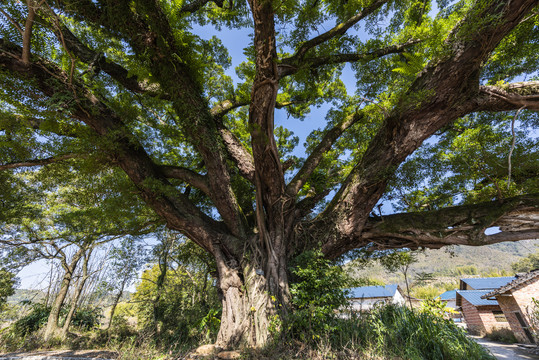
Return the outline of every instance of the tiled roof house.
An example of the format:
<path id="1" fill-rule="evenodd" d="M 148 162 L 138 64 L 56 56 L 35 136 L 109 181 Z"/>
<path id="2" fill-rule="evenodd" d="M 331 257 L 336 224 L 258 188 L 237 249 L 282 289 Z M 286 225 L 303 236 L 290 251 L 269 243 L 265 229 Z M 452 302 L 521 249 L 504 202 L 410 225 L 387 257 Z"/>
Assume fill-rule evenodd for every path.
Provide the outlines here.
<path id="1" fill-rule="evenodd" d="M 515 336 L 520 342 L 527 343 L 532 343 L 537 342 L 533 335 L 531 314 L 534 310 L 533 298 L 539 299 L 539 269 L 518 276 L 510 282 L 481 296 L 486 301 L 491 301 L 496 300 L 508 321 L 509 325 Z"/>
<path id="2" fill-rule="evenodd" d="M 371 309 L 375 304 L 388 303 L 403 305 L 405 301 L 405 298 L 401 289 L 396 283 L 391 285 L 381 286 L 370 286 L 358 287 L 350 289 L 350 294 L 349 299 L 352 311 L 363 311 Z"/>
<path id="3" fill-rule="evenodd" d="M 460 279 L 460 290 L 481 290 L 496 289 L 500 287 L 505 285 L 515 279 L 515 277 L 493 277 L 489 278 L 466 278 Z"/>
<path id="4" fill-rule="evenodd" d="M 445 292 L 436 297 L 435 299 L 439 299 L 446 304 L 447 307 L 454 309 L 456 309 L 456 291 L 458 290 L 449 290 Z"/>
<path id="5" fill-rule="evenodd" d="M 483 299 L 482 296 L 486 295 L 494 290 L 503 286 L 515 279 L 514 277 L 500 277 L 496 278 L 472 278 L 460 280 L 460 288 L 456 293 L 456 305 L 461 308 L 462 313 L 470 333 L 475 334 L 483 335 L 495 329 L 505 328 L 509 329 L 509 325 L 499 304 L 495 299 Z"/>

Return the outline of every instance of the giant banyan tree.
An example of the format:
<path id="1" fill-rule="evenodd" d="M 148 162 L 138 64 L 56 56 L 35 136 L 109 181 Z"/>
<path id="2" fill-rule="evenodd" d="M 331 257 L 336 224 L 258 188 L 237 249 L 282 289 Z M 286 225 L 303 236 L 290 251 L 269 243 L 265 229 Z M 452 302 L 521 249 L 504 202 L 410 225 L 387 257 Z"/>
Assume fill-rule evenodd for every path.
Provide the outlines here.
<path id="1" fill-rule="evenodd" d="M 288 260 L 305 249 L 319 248 L 328 259 L 336 259 L 355 249 L 439 248 L 448 245 L 480 245 L 539 238 L 537 127 L 539 104 L 539 83 L 536 79 L 539 62 L 539 1 L 525 0 L 430 1 L 416 0 L 6 0 L 0 6 L 0 139 L 0 179 L 10 185 L 17 179 L 39 193 L 36 179 L 61 186 L 69 183 L 70 174 L 84 174 L 85 182 L 109 174 L 109 190 L 99 196 L 125 198 L 125 208 L 134 202 L 153 211 L 156 220 L 188 237 L 215 258 L 224 311 L 217 342 L 221 345 L 263 345 L 267 340 L 270 317 L 289 308 Z M 237 34 L 250 34 L 236 68 L 236 77 L 229 70 L 232 60 L 224 43 Z M 2 185 L 2 222 L 9 221 L 16 189 Z M 300 119 L 311 132 L 302 148 L 289 126 Z M 381 206 L 393 206 L 394 212 L 385 214 Z"/>

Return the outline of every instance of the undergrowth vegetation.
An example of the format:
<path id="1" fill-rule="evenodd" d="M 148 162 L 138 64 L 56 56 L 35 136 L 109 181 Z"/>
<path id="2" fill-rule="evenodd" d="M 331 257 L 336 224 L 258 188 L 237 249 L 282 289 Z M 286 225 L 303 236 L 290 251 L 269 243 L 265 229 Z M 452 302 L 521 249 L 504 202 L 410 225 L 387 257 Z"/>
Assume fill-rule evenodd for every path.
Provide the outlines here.
<path id="1" fill-rule="evenodd" d="M 514 343 L 518 342 L 514 334 L 511 330 L 512 329 L 504 328 L 495 328 L 491 330 L 486 334 L 486 337 L 493 341 L 511 344 Z"/>
<path id="2" fill-rule="evenodd" d="M 431 312 L 426 311 L 414 312 L 405 307 L 387 305 L 363 314 L 352 314 L 347 318 L 340 318 L 335 321 L 332 331 L 324 332 L 317 338 L 305 343 L 286 336 L 265 349 L 261 351 L 252 351 L 246 354 L 248 359 L 361 359 L 460 360 L 490 360 L 494 359 L 486 350 L 466 336 L 465 332 L 459 328 L 451 321 Z"/>
<path id="3" fill-rule="evenodd" d="M 466 336 L 464 331 L 434 311 L 419 310 L 413 311 L 405 307 L 388 305 L 376 308 L 367 313 L 359 314 L 352 313 L 333 318 L 331 326 L 324 331 L 318 332 L 316 337 L 312 337 L 311 329 L 305 328 L 303 334 L 298 333 L 299 328 L 294 332 L 285 331 L 263 350 L 245 350 L 242 355 L 244 359 L 391 359 L 428 360 L 491 360 L 495 359 L 482 347 Z M 61 347 L 74 349 L 103 348 L 118 352 L 120 360 L 176 359 L 187 354 L 194 344 L 179 341 L 157 344 L 153 333 L 145 332 L 124 332 L 122 337 L 118 337 L 119 328 L 112 328 L 109 332 L 98 330 L 82 332 L 61 343 L 40 344 L 37 334 L 30 334 L 16 343 L 11 339 L 11 344 L 7 342 L 7 332 L 3 330 L 0 342 L 3 351 L 17 349 L 5 347 L 9 345 L 27 349 L 49 347 Z"/>
<path id="4" fill-rule="evenodd" d="M 434 300 L 425 301 L 421 308 L 411 310 L 406 307 L 390 305 L 378 306 L 368 312 L 359 313 L 350 311 L 347 306 L 346 289 L 355 285 L 341 268 L 324 259 L 320 251 L 309 251 L 296 258 L 291 269 L 292 279 L 292 311 L 286 314 L 276 314 L 272 322 L 273 340 L 263 349 L 243 349 L 243 359 L 337 359 L 482 360 L 494 359 L 479 345 L 467 337 L 464 331 L 456 326 L 448 316 L 448 310 L 442 302 Z M 163 360 L 183 358 L 200 345 L 214 342 L 219 324 L 219 314 L 214 296 L 198 298 L 204 288 L 211 295 L 213 291 L 205 282 L 198 292 L 181 282 L 183 274 L 176 272 L 164 276 L 161 290 L 156 285 L 157 281 L 143 281 L 133 297 L 138 303 L 120 305 L 110 329 L 96 328 L 101 316 L 93 309 L 81 309 L 73 322 L 74 326 L 69 336 L 62 340 L 54 338 L 45 343 L 41 338 L 41 331 L 47 320 L 49 308 L 36 304 L 27 315 L 0 331 L 0 351 L 31 350 L 39 348 L 106 349 L 117 352 L 119 360 Z M 155 267 L 144 274 L 143 278 L 158 277 L 159 270 Z M 138 318 L 138 322 L 132 323 L 132 318 Z"/>

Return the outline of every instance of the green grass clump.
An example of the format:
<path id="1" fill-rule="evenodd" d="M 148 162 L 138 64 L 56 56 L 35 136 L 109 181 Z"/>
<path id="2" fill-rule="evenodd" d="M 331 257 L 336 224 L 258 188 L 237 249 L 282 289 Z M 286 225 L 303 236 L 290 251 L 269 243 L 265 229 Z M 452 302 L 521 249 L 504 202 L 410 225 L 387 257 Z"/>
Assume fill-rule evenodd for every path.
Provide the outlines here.
<path id="1" fill-rule="evenodd" d="M 412 311 L 405 307 L 389 305 L 373 309 L 369 312 L 357 315 L 353 314 L 348 318 L 342 318 L 337 321 L 332 332 L 319 334 L 318 341 L 304 342 L 288 337 L 275 342 L 262 351 L 249 351 L 243 355 L 248 359 L 283 359 L 371 359 L 428 360 L 496 360 L 484 348 L 466 336 L 465 332 L 450 320 L 428 311 Z"/>
<path id="2" fill-rule="evenodd" d="M 401 360 L 495 360 L 485 349 L 471 339 L 449 319 L 444 318 L 443 314 L 428 308 L 417 309 L 413 311 L 405 307 L 387 305 L 362 314 L 351 314 L 348 318 L 340 317 L 332 319 L 330 328 L 317 332 L 315 337 L 298 336 L 297 332 L 282 331 L 265 349 L 245 349 L 242 353 L 242 359 L 272 360 L 303 359 L 320 360 L 324 359 Z M 179 341 L 172 343 L 156 342 L 155 333 L 131 332 L 127 336 L 114 337 L 115 328 L 108 332 L 92 330 L 67 341 L 62 347 L 74 349 L 105 349 L 117 352 L 119 360 L 177 359 L 182 358 L 198 345 Z M 312 333 L 307 328 L 304 335 Z M 7 339 L 4 332 L 3 340 Z M 28 337 L 25 342 L 31 341 Z"/>
<path id="3" fill-rule="evenodd" d="M 409 308 L 394 306 L 386 306 L 374 310 L 366 315 L 344 322 L 348 327 L 348 331 L 353 331 L 353 327 L 357 327 L 355 339 L 350 339 L 370 348 L 377 349 L 381 355 L 402 357 L 404 359 L 416 360 L 423 359 L 457 360 L 474 359 L 480 360 L 495 359 L 479 345 L 467 337 L 463 330 L 457 327 L 451 320 L 425 312 L 412 312 Z"/>

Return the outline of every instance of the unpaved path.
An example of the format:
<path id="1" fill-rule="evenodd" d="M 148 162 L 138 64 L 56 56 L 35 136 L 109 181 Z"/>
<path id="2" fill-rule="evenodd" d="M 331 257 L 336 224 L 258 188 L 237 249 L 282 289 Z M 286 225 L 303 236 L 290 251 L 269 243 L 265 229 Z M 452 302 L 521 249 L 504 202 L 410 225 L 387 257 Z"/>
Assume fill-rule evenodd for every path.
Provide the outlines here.
<path id="1" fill-rule="evenodd" d="M 117 354 L 111 351 L 97 350 L 60 350 L 56 351 L 44 351 L 24 352 L 20 352 L 5 354 L 0 354 L 0 360 L 71 360 L 88 360 L 93 359 L 106 360 L 112 360 L 117 358 Z"/>
<path id="2" fill-rule="evenodd" d="M 499 360 L 538 360 L 539 356 L 531 354 L 517 345 L 511 344 L 506 344 L 490 341 L 490 340 L 474 336 L 471 336 L 474 340 L 486 348 Z"/>

